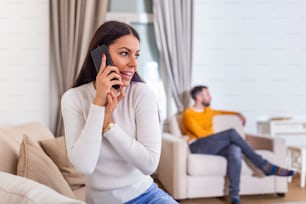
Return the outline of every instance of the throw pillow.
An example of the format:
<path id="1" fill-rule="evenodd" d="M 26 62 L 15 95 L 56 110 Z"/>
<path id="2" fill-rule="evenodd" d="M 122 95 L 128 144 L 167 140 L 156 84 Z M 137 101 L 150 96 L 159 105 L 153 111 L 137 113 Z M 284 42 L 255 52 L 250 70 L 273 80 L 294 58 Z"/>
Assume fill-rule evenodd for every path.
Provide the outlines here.
<path id="1" fill-rule="evenodd" d="M 62 194 L 70 197 L 74 197 L 74 195 L 68 184 L 63 177 L 59 170 L 50 158 L 46 155 L 37 142 L 33 141 L 29 136 L 25 135 L 23 139 L 22 143 L 20 147 L 20 153 L 18 162 L 17 167 L 17 175 L 19 175 L 31 179 L 48 186 Z"/>
<path id="2" fill-rule="evenodd" d="M 65 140 L 63 136 L 53 139 L 43 140 L 39 142 L 41 146 L 46 153 L 53 161 L 57 166 L 66 180 L 70 186 L 72 190 L 75 190 L 81 187 L 85 186 L 85 176 L 77 171 L 74 167 L 72 163 L 70 161 L 68 157 L 65 142 Z"/>
<path id="3" fill-rule="evenodd" d="M 8 173 L 2 172 L 0 170 L 0 199 L 1 197 L 0 203 L 7 204 L 43 204 L 85 204 L 85 202 L 79 200 L 73 199 L 58 193 L 49 187 L 45 185 L 39 183 L 30 179 Z"/>

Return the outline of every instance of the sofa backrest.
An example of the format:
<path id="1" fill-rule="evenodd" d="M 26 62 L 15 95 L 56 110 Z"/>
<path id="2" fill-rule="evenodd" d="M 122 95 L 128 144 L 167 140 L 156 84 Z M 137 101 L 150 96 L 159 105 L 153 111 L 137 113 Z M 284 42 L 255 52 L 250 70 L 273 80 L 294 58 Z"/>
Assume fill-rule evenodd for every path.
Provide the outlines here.
<path id="1" fill-rule="evenodd" d="M 38 122 L 30 122 L 32 123 L 27 123 L 10 127 L 0 128 L 0 171 L 8 172 L 9 173 L 16 174 L 17 169 L 17 165 L 19 154 L 20 145 L 23 139 L 23 135 L 28 135 L 36 141 L 47 139 L 52 139 L 54 137 L 51 131 L 45 126 Z"/>

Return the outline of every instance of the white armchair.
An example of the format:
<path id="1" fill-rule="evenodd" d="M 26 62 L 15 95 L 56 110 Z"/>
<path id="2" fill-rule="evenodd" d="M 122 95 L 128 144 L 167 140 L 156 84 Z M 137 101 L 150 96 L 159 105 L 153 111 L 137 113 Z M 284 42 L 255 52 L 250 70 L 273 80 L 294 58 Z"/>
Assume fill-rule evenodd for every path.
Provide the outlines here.
<path id="1" fill-rule="evenodd" d="M 226 159 L 220 156 L 199 154 L 192 154 L 189 149 L 186 139 L 182 134 L 179 125 L 181 121 L 181 115 L 176 115 L 168 120 L 168 124 L 169 128 L 168 132 L 164 132 L 162 138 L 162 149 L 160 162 L 157 173 L 157 178 L 165 188 L 167 192 L 171 194 L 176 199 L 182 199 L 204 197 L 216 197 L 223 196 L 228 194 L 228 185 L 226 177 L 226 169 L 227 163 Z M 230 128 L 235 128 L 249 143 L 256 151 L 271 162 L 281 166 L 286 166 L 286 149 L 285 142 L 279 138 L 271 138 L 260 136 L 245 134 L 239 118 L 233 115 L 215 116 L 213 121 L 215 133 Z M 288 189 L 287 179 L 283 177 L 269 176 L 264 176 L 259 169 L 258 169 L 244 159 L 242 167 L 240 191 L 240 195 L 253 194 L 259 194 L 276 193 L 280 196 L 284 196 Z"/>

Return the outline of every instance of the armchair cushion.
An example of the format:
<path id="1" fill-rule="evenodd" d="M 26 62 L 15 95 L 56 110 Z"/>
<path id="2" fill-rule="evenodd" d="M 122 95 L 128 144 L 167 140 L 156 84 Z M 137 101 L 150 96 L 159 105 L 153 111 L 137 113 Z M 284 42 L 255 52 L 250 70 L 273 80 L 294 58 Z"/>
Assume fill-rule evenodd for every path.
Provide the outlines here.
<path id="1" fill-rule="evenodd" d="M 227 162 L 225 158 L 221 156 L 214 155 L 198 154 L 189 154 L 188 157 L 187 171 L 188 175 L 195 176 L 226 176 Z M 259 173 L 252 168 L 256 167 L 250 168 L 248 164 L 243 160 L 242 163 L 242 167 L 241 174 L 244 175 L 252 175 L 257 174 Z"/>
<path id="2" fill-rule="evenodd" d="M 225 158 L 220 156 L 211 155 L 195 154 L 189 154 L 188 157 L 187 162 L 188 160 L 187 172 L 189 175 L 196 176 L 225 176 L 226 174 L 226 169 L 227 163 Z"/>

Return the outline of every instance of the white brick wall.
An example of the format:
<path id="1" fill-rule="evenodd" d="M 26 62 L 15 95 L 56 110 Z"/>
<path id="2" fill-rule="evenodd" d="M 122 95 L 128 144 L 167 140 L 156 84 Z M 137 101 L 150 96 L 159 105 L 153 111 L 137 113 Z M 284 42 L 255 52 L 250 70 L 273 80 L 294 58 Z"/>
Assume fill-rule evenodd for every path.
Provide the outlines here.
<path id="1" fill-rule="evenodd" d="M 0 92 L 1 96 L 0 103 L 0 126 L 17 124 L 23 122 L 34 121 L 39 121 L 49 127 L 49 86 L 50 82 L 49 65 L 49 15 L 48 0 L 29 0 L 25 1 L 21 0 L 0 0 Z"/>
<path id="2" fill-rule="evenodd" d="M 236 110 L 243 112 L 248 120 L 246 129 L 251 132 L 256 132 L 256 120 L 259 118 L 277 116 L 306 116 L 306 110 L 306 1 L 298 0 L 279 1 L 275 0 L 195 0 L 194 60 L 193 85 L 207 84 L 210 88 L 213 99 L 212 108 Z"/>

